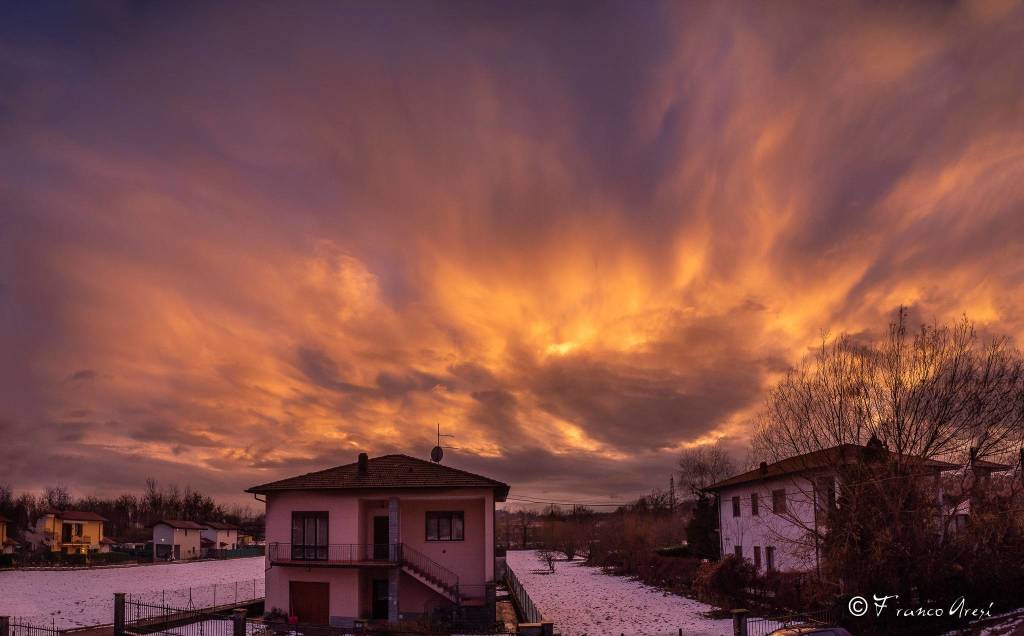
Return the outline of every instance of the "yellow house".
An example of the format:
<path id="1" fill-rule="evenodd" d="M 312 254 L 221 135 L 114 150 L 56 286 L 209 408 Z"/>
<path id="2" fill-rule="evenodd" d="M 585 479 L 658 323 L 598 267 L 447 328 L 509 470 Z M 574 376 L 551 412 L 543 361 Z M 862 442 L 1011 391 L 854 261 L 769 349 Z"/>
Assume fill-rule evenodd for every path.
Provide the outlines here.
<path id="1" fill-rule="evenodd" d="M 0 515 L 0 554 L 12 554 L 19 543 L 9 537 L 7 527 L 10 522 L 10 520 Z"/>
<path id="2" fill-rule="evenodd" d="M 111 541 L 104 537 L 104 523 L 108 520 L 96 513 L 86 511 L 50 510 L 37 520 L 36 529 L 42 536 L 42 544 L 49 547 L 51 551 L 69 554 L 85 554 L 91 551 L 108 552 Z"/>

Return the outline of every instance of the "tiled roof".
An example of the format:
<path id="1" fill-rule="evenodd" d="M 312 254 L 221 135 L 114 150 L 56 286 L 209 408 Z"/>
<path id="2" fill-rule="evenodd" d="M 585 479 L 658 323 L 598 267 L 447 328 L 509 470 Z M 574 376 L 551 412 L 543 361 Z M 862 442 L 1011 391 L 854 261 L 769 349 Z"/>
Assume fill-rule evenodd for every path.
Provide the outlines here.
<path id="1" fill-rule="evenodd" d="M 238 530 L 237 526 L 231 524 L 218 522 L 204 522 L 203 524 L 206 528 L 216 530 Z"/>
<path id="2" fill-rule="evenodd" d="M 116 545 L 118 542 L 112 539 L 105 537 L 104 537 L 100 539 L 100 544 L 111 545 Z"/>
<path id="3" fill-rule="evenodd" d="M 843 444 L 837 446 L 792 457 L 726 479 L 707 488 L 708 491 L 716 491 L 724 488 L 771 478 L 860 461 L 870 449 L 854 444 Z M 918 460 L 926 467 L 943 471 L 956 469 L 957 465 L 933 459 Z M 882 452 L 892 456 L 897 455 L 883 449 Z"/>
<path id="4" fill-rule="evenodd" d="M 62 520 L 75 521 L 100 521 L 104 522 L 109 521 L 97 513 L 89 511 L 84 511 L 62 510 L 51 509 L 45 514 L 51 514 Z"/>
<path id="5" fill-rule="evenodd" d="M 204 529 L 204 526 L 198 523 L 192 521 L 168 519 L 162 519 L 152 524 L 154 526 L 162 524 L 178 529 L 195 529 L 200 530 Z"/>
<path id="6" fill-rule="evenodd" d="M 366 474 L 360 474 L 357 462 L 285 479 L 249 488 L 246 492 L 263 494 L 269 492 L 293 490 L 336 490 L 361 489 L 483 487 L 494 489 L 496 501 L 504 501 L 510 488 L 507 484 L 469 472 L 401 454 L 392 454 L 368 459 Z"/>

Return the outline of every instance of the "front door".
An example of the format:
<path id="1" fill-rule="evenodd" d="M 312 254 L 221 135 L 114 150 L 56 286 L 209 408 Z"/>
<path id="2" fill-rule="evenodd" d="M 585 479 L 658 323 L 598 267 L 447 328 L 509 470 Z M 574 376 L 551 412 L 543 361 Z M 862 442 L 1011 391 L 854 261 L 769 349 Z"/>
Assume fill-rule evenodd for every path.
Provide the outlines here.
<path id="1" fill-rule="evenodd" d="M 289 581 L 291 615 L 297 616 L 300 623 L 316 625 L 329 625 L 329 583 L 321 582 Z"/>
<path id="2" fill-rule="evenodd" d="M 389 526 L 390 524 L 389 517 L 383 516 L 375 516 L 373 523 L 373 558 L 376 560 L 387 560 L 389 555 Z"/>
<path id="3" fill-rule="evenodd" d="M 181 559 L 181 547 L 178 543 L 173 546 L 173 557 L 176 561 Z"/>
<path id="4" fill-rule="evenodd" d="M 372 611 L 371 618 L 375 619 L 384 620 L 388 619 L 388 594 L 389 584 L 387 579 L 381 580 L 372 580 Z"/>

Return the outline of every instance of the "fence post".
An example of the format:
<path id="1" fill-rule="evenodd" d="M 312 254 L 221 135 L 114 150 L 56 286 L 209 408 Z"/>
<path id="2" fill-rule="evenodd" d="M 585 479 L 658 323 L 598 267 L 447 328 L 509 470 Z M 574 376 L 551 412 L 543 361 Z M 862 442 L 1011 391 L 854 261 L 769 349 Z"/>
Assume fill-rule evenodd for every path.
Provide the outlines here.
<path id="1" fill-rule="evenodd" d="M 243 608 L 237 608 L 232 611 L 233 631 L 233 636 L 246 636 L 246 618 L 247 610 Z"/>
<path id="2" fill-rule="evenodd" d="M 0 617 L 0 636 L 9 636 L 10 632 L 10 617 L 5 615 Z"/>
<path id="3" fill-rule="evenodd" d="M 748 610 L 744 609 L 737 609 L 732 610 L 733 620 L 733 632 L 734 636 L 748 636 L 747 621 Z"/>
<path id="4" fill-rule="evenodd" d="M 125 593 L 114 593 L 114 611 L 113 626 L 114 636 L 125 636 Z"/>

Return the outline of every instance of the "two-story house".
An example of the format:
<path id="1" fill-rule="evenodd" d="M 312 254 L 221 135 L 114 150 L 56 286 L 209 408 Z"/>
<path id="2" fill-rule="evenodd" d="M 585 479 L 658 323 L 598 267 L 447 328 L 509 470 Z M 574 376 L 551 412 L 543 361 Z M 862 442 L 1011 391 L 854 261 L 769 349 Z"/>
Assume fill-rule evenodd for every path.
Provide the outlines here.
<path id="1" fill-rule="evenodd" d="M 171 519 L 162 519 L 152 524 L 153 534 L 153 555 L 155 560 L 185 560 L 201 558 L 201 537 L 205 527 L 198 523 L 192 521 Z"/>
<path id="2" fill-rule="evenodd" d="M 205 555 L 214 556 L 221 554 L 224 550 L 234 550 L 239 546 L 238 531 L 238 527 L 231 524 L 216 522 L 204 522 L 201 537 Z"/>
<path id="3" fill-rule="evenodd" d="M 35 527 L 39 545 L 47 547 L 52 551 L 68 554 L 86 554 L 91 551 L 108 552 L 112 541 L 104 537 L 104 525 L 107 520 L 97 513 L 86 511 L 58 510 L 49 510 L 38 518 Z"/>
<path id="4" fill-rule="evenodd" d="M 266 609 L 284 611 L 305 623 L 350 626 L 357 620 L 375 619 L 393 621 L 416 618 L 446 607 L 493 604 L 495 502 L 505 501 L 510 486 L 486 477 L 404 455 L 387 455 L 371 459 L 361 453 L 357 462 L 249 488 L 247 492 L 266 496 Z"/>
<path id="5" fill-rule="evenodd" d="M 820 565 L 819 537 L 824 530 L 824 510 L 836 504 L 837 492 L 841 485 L 836 468 L 844 464 L 865 461 L 865 453 L 873 452 L 892 455 L 889 451 L 851 444 L 845 444 L 789 458 L 770 464 L 762 462 L 759 468 L 728 478 L 707 488 L 718 497 L 720 551 L 723 556 L 731 554 L 750 560 L 759 572 L 776 570 L 802 572 L 816 571 Z M 936 487 L 936 509 L 942 509 L 941 473 L 959 468 L 951 463 L 930 459 L 918 461 L 919 473 L 933 480 Z"/>

